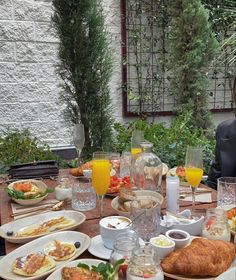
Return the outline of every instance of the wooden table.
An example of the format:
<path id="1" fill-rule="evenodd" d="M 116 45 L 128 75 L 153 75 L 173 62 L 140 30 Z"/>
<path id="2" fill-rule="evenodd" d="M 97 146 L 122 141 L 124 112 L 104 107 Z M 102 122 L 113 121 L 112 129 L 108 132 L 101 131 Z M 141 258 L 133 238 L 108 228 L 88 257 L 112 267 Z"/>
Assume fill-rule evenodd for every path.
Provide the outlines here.
<path id="1" fill-rule="evenodd" d="M 98 209 L 94 209 L 94 210 L 86 212 L 82 212 L 86 215 L 86 221 L 82 224 L 81 224 L 77 230 L 86 234 L 93 237 L 99 234 L 98 229 L 95 225 L 99 223 L 99 214 Z M 1 184 L 0 191 L 0 209 L 1 223 L 2 225 L 9 222 L 13 220 L 11 217 L 12 212 L 11 207 L 11 201 L 4 191 L 3 186 L 5 185 Z M 216 200 L 217 198 L 215 190 L 209 189 L 212 190 L 212 203 L 196 203 L 196 209 L 205 209 L 212 208 L 216 207 Z M 112 198 L 105 197 L 104 202 L 104 215 L 107 216 L 112 215 L 116 215 L 116 213 L 111 207 L 111 202 Z M 5 242 L 6 255 L 7 254 L 21 245 Z M 180 210 L 183 210 L 187 208 L 191 208 L 193 202 L 180 201 Z M 46 179 L 45 182 L 49 187 L 55 187 L 57 184 L 57 182 L 52 180 Z M 80 256 L 80 258 L 95 258 L 87 251 Z M 61 176 L 69 176 L 68 170 L 61 170 L 60 173 Z M 54 192 L 48 195 L 47 199 L 55 198 Z M 165 183 L 163 180 L 163 193 L 165 196 Z M 165 201 L 163 204 L 162 211 L 165 211 Z M 77 178 L 73 180 L 78 180 Z M 164 278 L 167 279 L 169 278 Z"/>

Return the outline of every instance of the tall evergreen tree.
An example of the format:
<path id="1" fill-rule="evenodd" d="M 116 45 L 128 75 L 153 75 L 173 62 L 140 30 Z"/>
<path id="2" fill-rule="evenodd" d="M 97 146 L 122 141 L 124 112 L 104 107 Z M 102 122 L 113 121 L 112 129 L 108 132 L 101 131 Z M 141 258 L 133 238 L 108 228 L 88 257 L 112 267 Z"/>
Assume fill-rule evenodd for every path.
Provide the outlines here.
<path id="1" fill-rule="evenodd" d="M 201 3 L 201 0 L 178 0 L 174 1 L 171 1 L 171 14 L 172 16 L 170 34 L 170 70 L 172 73 L 171 90 L 175 97 L 177 102 L 177 109 L 180 114 L 186 110 L 193 112 L 191 124 L 195 127 L 208 128 L 211 124 L 211 120 L 208 105 L 208 94 L 207 89 L 208 83 L 207 74 L 210 64 L 214 57 L 218 48 L 218 44 L 215 38 L 208 20 L 208 12 Z"/>
<path id="2" fill-rule="evenodd" d="M 85 148 L 90 149 L 101 149 L 108 146 L 111 142 L 112 126 L 113 121 L 112 116 L 110 94 L 108 83 L 110 78 L 112 67 L 111 54 L 109 46 L 109 35 L 105 28 L 101 0 L 53 0 L 54 14 L 52 19 L 60 40 L 59 47 L 59 53 L 60 63 L 58 68 L 58 72 L 63 81 L 63 90 L 61 93 L 61 100 L 66 103 L 65 118 L 73 123 L 82 122 L 85 128 Z"/>

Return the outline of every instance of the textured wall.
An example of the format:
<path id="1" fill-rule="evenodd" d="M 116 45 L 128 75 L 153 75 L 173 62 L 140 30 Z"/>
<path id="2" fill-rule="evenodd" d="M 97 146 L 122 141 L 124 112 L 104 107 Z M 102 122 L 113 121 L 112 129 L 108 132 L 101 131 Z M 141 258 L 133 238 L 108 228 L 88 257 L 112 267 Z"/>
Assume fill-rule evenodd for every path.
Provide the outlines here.
<path id="1" fill-rule="evenodd" d="M 70 132 L 63 120 L 62 109 L 58 104 L 59 80 L 55 73 L 55 65 L 57 61 L 57 53 L 58 41 L 50 22 L 52 13 L 51 0 L 40 1 L 28 0 L 0 0 L 0 128 L 27 128 L 40 139 L 48 143 L 52 146 L 62 146 L 71 144 Z M 115 0 L 104 0 L 104 11 L 107 16 L 106 21 L 109 29 L 112 33 L 112 47 L 114 55 L 114 74 L 110 84 L 114 107 L 114 115 L 117 120 L 121 121 L 122 112 L 120 84 L 121 86 L 120 61 L 120 32 L 119 1 Z"/>
<path id="2" fill-rule="evenodd" d="M 57 61 L 57 54 L 58 40 L 50 23 L 52 14 L 51 1 L 0 0 L 0 128 L 6 128 L 6 127 L 23 129 L 27 128 L 40 139 L 52 145 L 61 145 L 69 143 L 69 135 L 62 118 L 61 106 L 57 103 L 58 97 L 58 79 L 55 73 L 55 65 Z"/>
<path id="3" fill-rule="evenodd" d="M 65 146 L 71 144 L 70 130 L 64 122 L 62 114 L 62 107 L 58 104 L 59 88 L 59 79 L 55 73 L 55 66 L 57 62 L 57 53 L 58 41 L 50 22 L 52 13 L 51 0 L 0 0 L 0 129 L 6 127 L 23 129 L 27 128 L 41 140 L 53 146 Z M 120 31 L 120 11 L 119 0 L 103 0 L 107 26 L 111 33 L 114 72 L 110 84 L 115 118 L 119 121 L 127 121 L 122 118 L 121 80 Z M 222 119 L 218 114 L 217 123 Z M 162 118 L 157 120 L 170 120 Z M 222 118 L 228 118 L 227 114 Z"/>

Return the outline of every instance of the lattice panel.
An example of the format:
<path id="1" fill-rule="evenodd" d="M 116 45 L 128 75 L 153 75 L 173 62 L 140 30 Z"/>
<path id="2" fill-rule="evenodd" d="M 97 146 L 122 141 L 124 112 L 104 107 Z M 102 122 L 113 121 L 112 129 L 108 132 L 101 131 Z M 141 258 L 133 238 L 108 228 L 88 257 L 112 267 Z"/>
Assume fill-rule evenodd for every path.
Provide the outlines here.
<path id="1" fill-rule="evenodd" d="M 167 10 L 168 0 L 148 0 L 144 1 L 132 0 L 121 0 L 122 29 L 123 83 L 123 96 L 124 116 L 147 115 L 168 115 L 172 113 L 175 102 L 169 88 L 171 78 L 167 70 L 168 54 L 168 46 L 167 42 L 168 28 L 167 28 L 170 17 Z M 209 70 L 209 108 L 214 111 L 222 111 L 233 110 L 231 77 L 230 73 L 236 73 L 235 65 L 230 67 L 226 65 L 216 65 L 218 66 Z"/>

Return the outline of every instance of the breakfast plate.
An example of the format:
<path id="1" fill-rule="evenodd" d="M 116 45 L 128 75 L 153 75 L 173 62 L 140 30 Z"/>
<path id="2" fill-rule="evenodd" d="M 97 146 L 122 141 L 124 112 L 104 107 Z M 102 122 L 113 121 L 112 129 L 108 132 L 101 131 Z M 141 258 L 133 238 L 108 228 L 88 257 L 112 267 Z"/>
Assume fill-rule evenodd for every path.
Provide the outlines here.
<path id="1" fill-rule="evenodd" d="M 77 211 L 69 210 L 61 210 L 63 211 L 50 212 L 28 217 L 13 221 L 9 223 L 5 224 L 0 227 L 0 236 L 8 241 L 12 243 L 25 243 L 44 235 L 50 234 L 53 232 L 64 230 L 71 230 L 76 228 L 85 221 L 86 218 L 84 214 Z"/>
<path id="2" fill-rule="evenodd" d="M 164 273 L 165 276 L 171 278 L 171 279 L 182 280 L 235 280 L 236 270 L 236 255 L 230 267 L 224 272 L 218 276 L 217 277 L 209 276 L 190 276 L 182 275 L 172 274 L 165 272 Z M 191 245 L 192 240 L 196 238 L 203 238 L 199 236 L 190 236 L 190 238 L 189 243 L 185 246 L 188 246 L 190 243 Z"/>
<path id="3" fill-rule="evenodd" d="M 185 171 L 184 167 L 173 167 L 175 168 L 171 168 L 167 173 L 167 175 L 172 176 L 178 176 L 180 180 L 180 185 L 183 186 L 189 186 L 189 184 L 185 178 Z"/>
<path id="4" fill-rule="evenodd" d="M 66 263 L 66 267 L 74 267 L 78 265 L 80 263 L 82 263 L 90 266 L 94 265 L 96 266 L 100 263 L 105 263 L 105 261 L 96 259 L 80 259 L 68 263 L 67 265 Z M 50 275 L 46 280 L 60 280 L 62 279 L 61 274 L 61 267 Z"/>
<path id="5" fill-rule="evenodd" d="M 40 238 L 32 241 L 20 247 L 8 254 L 0 260 L 0 277 L 9 280 L 22 280 L 20 279 L 35 280 L 44 277 L 44 278 L 55 270 L 62 266 L 81 255 L 90 245 L 90 237 L 85 234 L 79 232 L 71 231 L 62 231 L 46 236 Z M 46 254 L 46 250 L 49 244 L 50 244 L 56 240 L 63 242 L 67 242 L 65 243 L 73 244 L 77 243 L 78 245 L 76 249 L 74 254 L 69 259 L 65 260 L 55 261 L 55 266 L 49 269 L 50 270 L 45 271 L 41 274 L 36 275 L 32 276 L 20 276 L 12 272 L 13 263 L 14 263 L 16 259 L 31 254 L 39 253 L 39 249 L 41 254 Z"/>
<path id="6" fill-rule="evenodd" d="M 197 277 L 185 276 L 177 275 L 166 273 L 164 271 L 164 275 L 172 279 L 183 280 L 235 280 L 236 270 L 236 257 L 233 263 L 229 269 L 217 277 Z"/>
<path id="7" fill-rule="evenodd" d="M 97 235 L 91 239 L 91 243 L 89 248 L 88 249 L 89 252 L 93 255 L 97 257 L 102 259 L 109 260 L 112 250 L 107 248 L 103 245 L 103 241 L 102 240 L 101 235 Z"/>

